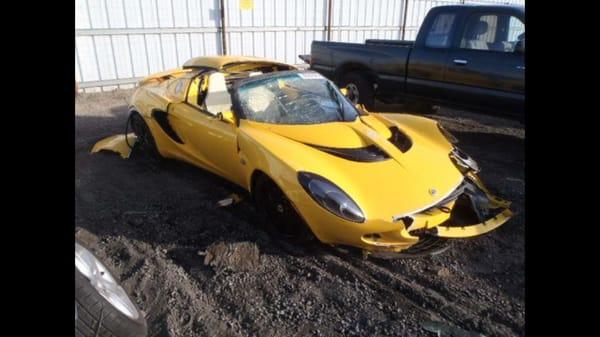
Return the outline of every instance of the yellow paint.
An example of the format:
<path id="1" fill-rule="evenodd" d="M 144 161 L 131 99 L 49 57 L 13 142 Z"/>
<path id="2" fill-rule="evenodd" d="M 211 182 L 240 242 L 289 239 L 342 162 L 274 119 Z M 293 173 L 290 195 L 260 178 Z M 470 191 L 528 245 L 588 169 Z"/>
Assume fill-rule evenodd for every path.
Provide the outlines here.
<path id="1" fill-rule="evenodd" d="M 225 56 L 205 56 L 193 58 L 189 60 L 184 63 L 184 67 L 194 67 L 192 66 L 200 67 L 198 66 L 213 68 L 217 70 L 221 70 L 229 65 L 236 63 L 240 63 L 244 62 L 249 63 L 255 62 L 270 63 L 276 65 L 281 65 L 295 68 L 295 67 L 273 60 L 263 58 L 243 56 L 223 55 Z"/>
<path id="2" fill-rule="evenodd" d="M 225 111 L 220 115 L 220 119 L 225 122 L 228 123 L 232 124 L 236 124 L 236 118 L 233 112 L 234 111 L 227 110 L 229 111 Z"/>
<path id="3" fill-rule="evenodd" d="M 493 218 L 478 224 L 461 227 L 452 227 L 438 226 L 437 228 L 438 232 L 437 236 L 441 237 L 452 238 L 465 238 L 472 237 L 484 234 L 489 232 L 497 228 L 503 224 L 507 221 L 513 216 L 513 212 L 509 209 L 504 209 L 502 212 Z"/>
<path id="4" fill-rule="evenodd" d="M 219 175 L 251 192 L 253 173 L 258 170 L 268 175 L 282 190 L 319 240 L 325 243 L 350 245 L 374 251 L 402 251 L 417 242 L 418 238 L 410 235 L 402 220 L 392 221 L 400 217 L 411 216 L 414 220 L 410 229 L 439 227 L 439 237 L 467 237 L 485 233 L 503 224 L 512 214 L 508 208 L 509 203 L 491 195 L 473 172 L 463 176 L 448 156 L 453 147 L 439 131 L 435 120 L 407 114 L 369 113 L 351 122 L 336 122 L 313 125 L 277 125 L 254 122 L 243 119 L 237 121 L 233 112 L 227 111 L 220 115 L 213 115 L 184 102 L 171 101 L 160 92 L 169 83 L 161 83 L 137 89 L 131 99 L 131 106 L 143 116 L 154 138 L 160 153 L 165 157 L 181 160 Z M 433 211 L 427 214 L 422 211 L 440 202 L 464 180 L 469 178 L 481 187 L 501 210 L 500 215 L 481 224 L 458 229 L 442 227 L 449 217 L 448 213 Z M 341 188 L 358 204 L 367 219 L 362 223 L 350 222 L 335 215 L 317 204 L 298 183 L 297 175 L 301 170 L 323 176 Z M 375 144 L 389 155 L 391 159 L 370 163 L 349 161 L 326 153 L 306 144 L 343 148 L 355 148 Z M 169 138 L 151 116 L 152 109 L 168 107 L 168 120 L 184 142 L 180 144 Z M 389 141 L 391 126 L 398 126 L 413 142 L 412 148 L 404 154 Z M 268 62 L 257 58 L 228 57 L 196 58 L 186 62 L 221 67 L 232 62 L 250 59 L 254 62 Z M 190 79 L 187 102 L 196 98 L 201 79 Z M 119 151 L 120 147 L 107 140 L 96 146 Z M 193 72 L 182 76 L 197 76 Z M 452 208 L 454 201 L 444 206 Z M 438 193 L 430 194 L 431 189 L 435 189 Z"/>
<path id="5" fill-rule="evenodd" d="M 121 157 L 125 159 L 129 158 L 131 151 L 131 149 L 127 143 L 127 140 L 132 147 L 137 138 L 132 132 L 126 135 L 117 135 L 108 137 L 101 140 L 96 143 L 92 149 L 90 153 L 96 153 L 103 150 L 112 151 L 120 154 Z"/>
<path id="6" fill-rule="evenodd" d="M 254 6 L 253 0 L 240 0 L 240 9 L 243 10 L 251 10 L 255 7 Z"/>

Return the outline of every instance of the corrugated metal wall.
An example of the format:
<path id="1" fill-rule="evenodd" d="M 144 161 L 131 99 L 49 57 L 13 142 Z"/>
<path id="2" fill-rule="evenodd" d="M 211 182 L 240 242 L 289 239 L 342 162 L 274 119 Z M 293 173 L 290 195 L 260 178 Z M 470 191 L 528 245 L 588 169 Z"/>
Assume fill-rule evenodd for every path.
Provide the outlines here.
<path id="1" fill-rule="evenodd" d="M 191 57 L 221 54 L 223 50 L 221 38 L 220 0 L 76 0 L 76 44 L 75 57 L 76 79 L 87 91 L 130 86 L 140 78 L 151 73 L 179 66 Z M 225 20 L 227 53 L 233 55 L 250 55 L 266 57 L 294 64 L 301 62 L 296 55 L 310 53 L 310 43 L 314 40 L 326 40 L 328 0 L 253 0 L 253 10 L 240 9 L 240 0 L 225 0 Z M 524 4 L 524 0 L 497 1 L 493 0 L 474 1 L 422 0 L 332 0 L 332 18 L 331 41 L 362 42 L 368 38 L 401 39 L 404 5 L 407 9 L 405 33 L 405 39 L 414 39 L 420 25 L 429 9 L 439 5 L 459 3 L 503 3 Z"/>

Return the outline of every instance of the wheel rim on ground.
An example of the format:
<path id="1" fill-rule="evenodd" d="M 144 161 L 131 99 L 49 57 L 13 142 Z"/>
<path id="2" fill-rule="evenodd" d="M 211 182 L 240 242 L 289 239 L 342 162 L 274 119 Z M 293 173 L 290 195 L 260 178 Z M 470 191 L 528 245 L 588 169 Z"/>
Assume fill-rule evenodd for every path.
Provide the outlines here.
<path id="1" fill-rule="evenodd" d="M 77 270 L 88 279 L 96 291 L 114 307 L 119 311 L 131 319 L 135 320 L 139 317 L 139 313 L 135 306 L 131 301 L 129 297 L 121 286 L 117 282 L 105 266 L 90 252 L 84 247 L 75 242 L 75 265 Z"/>

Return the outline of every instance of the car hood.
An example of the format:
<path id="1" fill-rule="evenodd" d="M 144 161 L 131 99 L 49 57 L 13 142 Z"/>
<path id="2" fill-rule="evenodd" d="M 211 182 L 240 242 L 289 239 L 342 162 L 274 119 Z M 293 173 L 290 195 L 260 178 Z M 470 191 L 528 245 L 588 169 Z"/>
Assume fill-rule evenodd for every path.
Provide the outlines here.
<path id="1" fill-rule="evenodd" d="M 272 125 L 245 121 L 241 129 L 257 141 L 270 153 L 276 156 L 296 171 L 306 171 L 323 176 L 336 184 L 352 197 L 368 216 L 380 217 L 388 221 L 394 216 L 406 215 L 420 211 L 433 205 L 452 192 L 462 181 L 463 175 L 455 166 L 449 156 L 452 145 L 444 141 L 440 142 L 441 135 L 428 135 L 427 132 L 438 132 L 436 122 L 428 119 L 419 120 L 406 126 L 386 118 L 368 115 L 351 122 L 339 122 L 316 125 Z M 388 155 L 389 159 L 373 162 L 361 162 L 344 159 L 321 150 L 310 145 L 334 148 L 355 148 L 375 145 Z M 412 146 L 404 153 L 389 141 L 391 126 L 396 126 L 412 140 Z M 429 124 L 426 132 L 416 127 L 423 123 Z"/>

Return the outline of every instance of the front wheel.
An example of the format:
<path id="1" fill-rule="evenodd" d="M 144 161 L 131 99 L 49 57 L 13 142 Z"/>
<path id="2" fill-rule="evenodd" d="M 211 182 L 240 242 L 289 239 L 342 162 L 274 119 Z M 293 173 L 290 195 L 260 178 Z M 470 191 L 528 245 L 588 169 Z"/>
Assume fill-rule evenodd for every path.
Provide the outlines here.
<path id="1" fill-rule="evenodd" d="M 255 204 L 261 216 L 261 221 L 263 226 L 266 231 L 294 242 L 301 243 L 305 243 L 313 239 L 313 235 L 290 201 L 279 187 L 270 179 L 265 174 L 258 177 L 253 189 L 253 193 Z"/>

